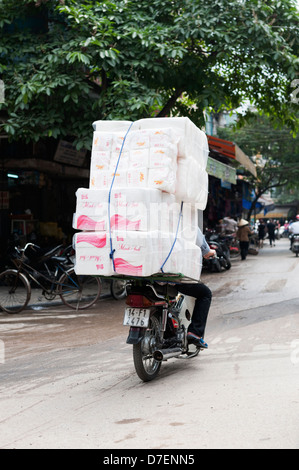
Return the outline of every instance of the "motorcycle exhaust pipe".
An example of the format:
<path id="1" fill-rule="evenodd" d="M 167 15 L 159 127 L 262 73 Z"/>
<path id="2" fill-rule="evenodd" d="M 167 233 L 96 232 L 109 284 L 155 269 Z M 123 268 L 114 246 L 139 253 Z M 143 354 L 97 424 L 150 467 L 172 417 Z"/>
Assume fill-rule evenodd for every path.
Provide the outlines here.
<path id="1" fill-rule="evenodd" d="M 181 353 L 182 355 L 182 349 L 180 348 L 171 348 L 167 349 L 162 349 L 154 351 L 153 356 L 154 359 L 159 362 L 164 361 L 168 359 L 174 357 L 178 357 Z"/>

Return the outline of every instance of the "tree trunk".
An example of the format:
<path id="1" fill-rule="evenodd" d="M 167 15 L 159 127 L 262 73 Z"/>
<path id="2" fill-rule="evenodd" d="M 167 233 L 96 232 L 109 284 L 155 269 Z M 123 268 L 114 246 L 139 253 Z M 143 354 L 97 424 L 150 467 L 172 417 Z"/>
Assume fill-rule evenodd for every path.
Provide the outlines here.
<path id="1" fill-rule="evenodd" d="M 184 90 L 180 88 L 178 89 L 176 89 L 173 94 L 169 99 L 168 101 L 162 109 L 157 116 L 158 117 L 164 117 L 168 116 L 171 110 L 175 104 L 177 100 L 183 92 Z"/>
<path id="2" fill-rule="evenodd" d="M 258 201 L 258 199 L 262 196 L 263 192 L 259 192 L 256 196 L 254 200 L 253 200 L 250 208 L 248 214 L 248 220 L 249 222 L 252 215 L 253 214 L 256 207 L 256 205 Z"/>

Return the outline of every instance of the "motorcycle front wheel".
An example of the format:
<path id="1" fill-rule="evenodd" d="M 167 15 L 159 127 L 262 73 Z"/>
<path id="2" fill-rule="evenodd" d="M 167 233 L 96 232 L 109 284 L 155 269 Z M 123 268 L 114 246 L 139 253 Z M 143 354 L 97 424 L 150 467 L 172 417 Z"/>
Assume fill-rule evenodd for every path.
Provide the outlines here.
<path id="1" fill-rule="evenodd" d="M 161 362 L 154 359 L 152 354 L 156 349 L 157 341 L 159 336 L 160 324 L 159 320 L 154 316 L 152 316 L 149 321 L 149 326 L 146 330 L 145 334 L 142 340 L 137 344 L 133 344 L 133 356 L 134 364 L 136 372 L 140 379 L 146 382 L 153 380 L 158 374 L 160 370 L 161 366 Z"/>
<path id="2" fill-rule="evenodd" d="M 224 255 L 224 261 L 223 265 L 226 270 L 229 270 L 231 267 L 231 262 L 228 256 L 226 255 Z"/>

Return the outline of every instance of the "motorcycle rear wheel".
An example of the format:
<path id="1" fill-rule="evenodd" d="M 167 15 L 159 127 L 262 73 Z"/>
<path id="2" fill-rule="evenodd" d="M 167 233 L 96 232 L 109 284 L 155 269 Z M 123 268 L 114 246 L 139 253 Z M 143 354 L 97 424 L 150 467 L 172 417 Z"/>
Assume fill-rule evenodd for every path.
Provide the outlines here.
<path id="1" fill-rule="evenodd" d="M 120 300 L 124 299 L 127 295 L 127 281 L 115 279 L 114 278 L 111 282 L 111 284 L 110 288 L 112 297 L 116 300 Z"/>
<path id="2" fill-rule="evenodd" d="M 153 358 L 152 354 L 156 348 L 157 341 L 159 333 L 159 320 L 154 316 L 152 316 L 149 321 L 149 325 L 142 340 L 137 344 L 133 344 L 133 356 L 134 364 L 136 372 L 140 379 L 146 382 L 153 380 L 158 374 L 160 370 L 161 366 L 161 362 L 157 361 Z"/>

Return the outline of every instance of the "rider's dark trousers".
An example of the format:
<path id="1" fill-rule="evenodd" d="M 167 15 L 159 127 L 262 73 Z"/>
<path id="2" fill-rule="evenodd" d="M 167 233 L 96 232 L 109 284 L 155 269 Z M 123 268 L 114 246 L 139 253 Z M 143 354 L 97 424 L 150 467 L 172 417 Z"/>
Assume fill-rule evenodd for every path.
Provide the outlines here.
<path id="1" fill-rule="evenodd" d="M 198 284 L 181 284 L 177 285 L 179 292 L 188 296 L 195 297 L 196 299 L 191 322 L 187 330 L 203 338 L 206 325 L 212 298 L 212 294 L 209 288 L 203 283 Z"/>

